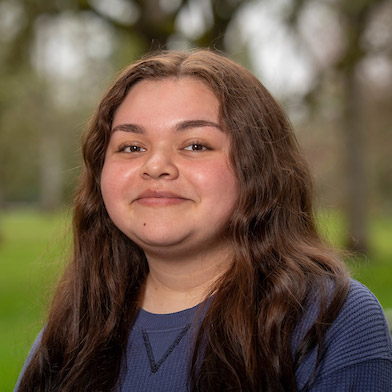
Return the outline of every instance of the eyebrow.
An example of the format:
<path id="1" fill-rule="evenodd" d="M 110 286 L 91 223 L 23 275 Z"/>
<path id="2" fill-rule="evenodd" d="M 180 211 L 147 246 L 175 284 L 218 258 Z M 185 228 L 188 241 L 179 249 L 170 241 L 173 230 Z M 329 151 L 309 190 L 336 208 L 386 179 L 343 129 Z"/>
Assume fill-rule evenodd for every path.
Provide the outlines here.
<path id="1" fill-rule="evenodd" d="M 175 131 L 178 132 L 184 131 L 192 128 L 209 127 L 213 127 L 221 131 L 220 125 L 214 122 L 206 120 L 185 120 L 187 121 L 182 121 L 176 124 Z M 122 131 L 139 134 L 144 134 L 146 130 L 142 126 L 135 124 L 130 123 L 121 124 L 116 126 L 112 129 L 112 133 L 118 131 Z"/>

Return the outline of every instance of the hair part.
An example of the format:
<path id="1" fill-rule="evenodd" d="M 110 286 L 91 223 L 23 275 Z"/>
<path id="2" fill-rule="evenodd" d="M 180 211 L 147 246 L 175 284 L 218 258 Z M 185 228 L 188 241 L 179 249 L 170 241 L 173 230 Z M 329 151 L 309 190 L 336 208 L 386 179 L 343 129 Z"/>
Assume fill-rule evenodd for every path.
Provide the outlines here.
<path id="1" fill-rule="evenodd" d="M 322 342 L 327 328 L 336 317 L 344 301 L 349 285 L 348 276 L 342 263 L 332 250 L 324 245 L 316 229 L 312 206 L 312 182 L 307 165 L 299 151 L 292 128 L 284 112 L 266 89 L 250 72 L 228 59 L 207 50 L 188 52 L 166 51 L 147 56 L 125 69 L 103 97 L 87 129 L 83 143 L 84 165 L 74 205 L 74 246 L 72 258 L 55 294 L 41 343 L 23 377 L 19 391 L 114 390 L 119 380 L 120 368 L 130 329 L 139 309 L 139 296 L 149 270 L 143 251 L 120 231 L 108 217 L 100 190 L 100 178 L 111 133 L 112 121 L 117 109 L 133 86 L 140 81 L 187 77 L 195 78 L 206 84 L 219 100 L 222 129 L 229 135 L 231 142 L 231 162 L 239 184 L 238 204 L 228 224 L 227 235 L 233 245 L 234 252 L 233 263 L 212 290 L 214 294 L 197 336 L 190 371 L 190 388 L 195 391 L 210 390 L 297 391 L 295 370 L 309 352 L 318 346 L 318 362 L 322 354 Z M 304 332 L 292 353 L 293 341 L 306 309 L 316 295 L 318 299 L 318 314 L 311 328 Z M 105 357 L 105 368 L 101 367 Z"/>

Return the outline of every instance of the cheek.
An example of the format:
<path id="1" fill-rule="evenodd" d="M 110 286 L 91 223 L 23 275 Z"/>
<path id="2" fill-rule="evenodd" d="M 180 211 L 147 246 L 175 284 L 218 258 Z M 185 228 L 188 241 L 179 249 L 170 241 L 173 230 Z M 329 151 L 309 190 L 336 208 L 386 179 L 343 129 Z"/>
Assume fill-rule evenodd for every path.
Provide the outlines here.
<path id="1" fill-rule="evenodd" d="M 132 182 L 133 175 L 134 169 L 133 171 L 128 168 L 121 165 L 117 165 L 112 163 L 105 164 L 101 174 L 101 190 L 103 198 L 105 205 L 110 205 L 114 201 L 123 197 L 125 192 L 129 190 L 129 186 Z"/>
<path id="2" fill-rule="evenodd" d="M 110 213 L 112 202 L 113 204 L 113 197 L 118 193 L 116 189 L 115 183 L 113 183 L 112 176 L 110 175 L 110 171 L 105 168 L 105 165 L 104 167 L 101 174 L 101 182 L 100 184 L 102 196 L 105 206 L 109 213 Z"/>
<path id="3" fill-rule="evenodd" d="M 238 187 L 238 183 L 236 177 L 231 173 L 222 173 L 222 176 L 220 177 L 220 181 L 218 181 L 218 197 L 221 203 L 226 203 L 226 208 L 230 210 L 231 213 L 234 210 L 236 202 L 237 202 L 239 194 Z"/>
<path id="4" fill-rule="evenodd" d="M 226 163 L 218 162 L 203 170 L 195 171 L 194 178 L 195 182 L 197 182 L 199 190 L 204 196 L 212 200 L 216 200 L 220 203 L 230 204 L 234 205 L 238 197 L 238 182 L 233 172 Z"/>

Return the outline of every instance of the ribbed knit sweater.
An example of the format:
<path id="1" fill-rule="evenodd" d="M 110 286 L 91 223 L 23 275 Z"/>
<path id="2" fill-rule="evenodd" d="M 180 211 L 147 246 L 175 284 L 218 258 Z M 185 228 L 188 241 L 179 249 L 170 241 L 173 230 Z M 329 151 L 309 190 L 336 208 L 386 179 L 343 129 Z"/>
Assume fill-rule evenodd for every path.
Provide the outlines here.
<path id="1" fill-rule="evenodd" d="M 351 287 L 344 305 L 335 321 L 327 331 L 324 344 L 325 351 L 313 382 L 310 387 L 309 392 L 392 392 L 392 349 L 391 336 L 381 307 L 374 295 L 365 287 L 356 281 L 352 281 Z M 170 392 L 187 390 L 188 366 L 192 348 L 191 342 L 195 328 L 194 320 L 199 308 L 195 307 L 180 312 L 169 314 L 154 314 L 140 310 L 129 337 L 127 352 L 117 390 L 124 392 L 149 391 Z M 315 350 L 302 362 L 296 373 L 298 388 L 302 388 L 313 371 L 316 357 Z M 308 311 L 300 327 L 293 336 L 293 352 L 298 341 L 315 319 L 317 312 L 316 308 Z"/>

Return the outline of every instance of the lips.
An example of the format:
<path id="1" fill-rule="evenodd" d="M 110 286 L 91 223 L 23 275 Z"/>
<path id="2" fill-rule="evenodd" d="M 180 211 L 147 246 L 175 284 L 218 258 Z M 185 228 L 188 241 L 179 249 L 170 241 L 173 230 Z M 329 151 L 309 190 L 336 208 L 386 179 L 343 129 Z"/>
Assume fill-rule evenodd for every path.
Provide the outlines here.
<path id="1" fill-rule="evenodd" d="M 190 199 L 188 199 L 180 195 L 167 191 L 146 190 L 139 195 L 135 200 L 135 202 L 145 205 L 152 206 L 160 206 L 171 205 L 181 203 Z"/>

